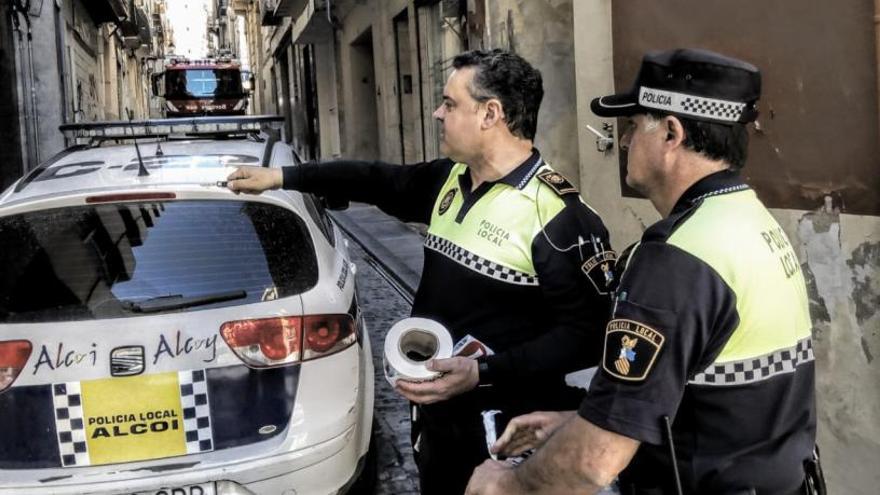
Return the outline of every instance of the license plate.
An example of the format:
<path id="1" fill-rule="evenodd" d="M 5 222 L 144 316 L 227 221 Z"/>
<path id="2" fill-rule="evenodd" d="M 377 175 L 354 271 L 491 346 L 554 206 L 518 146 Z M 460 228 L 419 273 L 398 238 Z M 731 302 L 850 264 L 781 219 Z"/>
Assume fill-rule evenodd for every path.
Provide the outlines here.
<path id="1" fill-rule="evenodd" d="M 53 395 L 60 458 L 64 467 L 110 464 L 164 458 L 213 451 L 213 441 L 205 370 L 188 371 L 53 384 Z M 189 492 L 168 492 L 168 495 L 183 495 Z"/>
<path id="2" fill-rule="evenodd" d="M 145 492 L 139 492 L 132 495 L 216 495 L 215 484 L 212 482 L 194 485 L 189 485 L 181 487 L 165 488 L 153 491 Z"/>

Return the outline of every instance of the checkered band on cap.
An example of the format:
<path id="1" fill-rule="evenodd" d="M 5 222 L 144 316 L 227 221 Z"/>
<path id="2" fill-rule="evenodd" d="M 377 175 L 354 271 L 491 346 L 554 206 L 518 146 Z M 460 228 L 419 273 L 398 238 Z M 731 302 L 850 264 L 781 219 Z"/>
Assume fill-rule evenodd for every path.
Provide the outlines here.
<path id="1" fill-rule="evenodd" d="M 794 372 L 798 366 L 814 361 L 811 337 L 800 340 L 795 346 L 778 350 L 762 356 L 736 361 L 721 363 L 715 363 L 689 381 L 689 384 L 698 385 L 720 386 L 743 385 L 762 381 L 778 375 Z"/>
<path id="2" fill-rule="evenodd" d="M 183 418 L 187 454 L 192 454 L 210 451 L 214 449 L 208 397 L 207 383 L 204 370 L 179 371 L 180 396 Z"/>
<path id="3" fill-rule="evenodd" d="M 538 286 L 538 277 L 506 267 L 481 257 L 445 239 L 430 234 L 426 237 L 425 244 L 426 248 L 433 250 L 464 266 L 485 276 L 507 283 L 519 285 Z"/>
<path id="4" fill-rule="evenodd" d="M 91 464 L 87 445 L 80 382 L 54 383 L 52 389 L 57 437 L 62 466 L 66 467 L 77 466 L 87 466 Z"/>
<path id="5" fill-rule="evenodd" d="M 742 116 L 747 103 L 722 100 L 651 88 L 643 86 L 639 88 L 639 106 L 705 119 L 709 119 L 728 122 L 738 122 Z"/>

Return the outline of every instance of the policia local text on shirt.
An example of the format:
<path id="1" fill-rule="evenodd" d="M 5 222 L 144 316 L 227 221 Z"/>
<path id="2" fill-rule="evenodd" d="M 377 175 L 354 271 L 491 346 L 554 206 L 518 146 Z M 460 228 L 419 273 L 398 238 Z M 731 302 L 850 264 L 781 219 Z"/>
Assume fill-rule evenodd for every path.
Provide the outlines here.
<path id="1" fill-rule="evenodd" d="M 462 493 L 474 468 L 488 456 L 480 411 L 496 408 L 511 416 L 538 409 L 561 410 L 574 408 L 583 396 L 582 391 L 565 385 L 566 373 L 597 364 L 601 351 L 601 333 L 608 316 L 614 255 L 603 222 L 581 199 L 575 187 L 552 169 L 533 146 L 538 110 L 543 93 L 540 73 L 518 56 L 497 50 L 490 52 L 469 52 L 454 58 L 454 70 L 444 90 L 444 102 L 433 115 L 442 123 L 443 139 L 440 150 L 451 158 L 404 166 L 373 162 L 342 161 L 285 168 L 281 170 L 242 168 L 230 175 L 229 187 L 236 191 L 257 191 L 281 186 L 324 196 L 373 204 L 401 220 L 428 223 L 423 273 L 411 314 L 437 320 L 451 330 L 455 341 L 470 333 L 496 352 L 477 361 L 461 358 L 433 361 L 433 369 L 445 372 L 441 378 L 427 383 L 398 382 L 398 391 L 419 406 L 413 408 L 412 437 L 423 495 Z"/>
<path id="2" fill-rule="evenodd" d="M 519 468 L 488 461 L 475 471 L 468 488 L 469 494 L 592 493 L 618 476 L 622 494 L 774 494 L 823 493 L 824 486 L 814 451 L 816 430 L 815 373 L 806 287 L 794 252 L 780 226 L 739 176 L 747 150 L 747 123 L 756 119 L 761 80 L 758 70 L 750 64 L 702 50 L 679 50 L 646 55 L 632 91 L 594 100 L 591 107 L 597 115 L 629 117 L 629 128 L 621 134 L 621 147 L 628 149 L 627 183 L 648 197 L 664 218 L 644 231 L 641 242 L 625 251 L 619 262 L 620 276 L 611 319 L 606 329 L 603 363 L 576 415 L 535 414 L 513 419 L 493 449 L 509 454 L 540 443 L 539 436 L 549 439 Z"/>

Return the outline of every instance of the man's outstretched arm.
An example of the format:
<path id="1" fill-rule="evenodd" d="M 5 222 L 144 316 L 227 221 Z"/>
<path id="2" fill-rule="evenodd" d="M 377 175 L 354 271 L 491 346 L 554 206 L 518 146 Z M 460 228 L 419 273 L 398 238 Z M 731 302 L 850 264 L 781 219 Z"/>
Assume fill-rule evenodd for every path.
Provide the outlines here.
<path id="1" fill-rule="evenodd" d="M 362 202 L 376 205 L 384 211 L 405 221 L 415 221 L 427 223 L 437 195 L 454 164 L 447 158 L 413 165 L 398 165 L 381 162 L 342 160 L 320 163 L 309 163 L 279 168 L 241 167 L 228 176 L 228 186 L 231 191 L 257 194 L 270 189 L 284 188 L 336 199 Z"/>

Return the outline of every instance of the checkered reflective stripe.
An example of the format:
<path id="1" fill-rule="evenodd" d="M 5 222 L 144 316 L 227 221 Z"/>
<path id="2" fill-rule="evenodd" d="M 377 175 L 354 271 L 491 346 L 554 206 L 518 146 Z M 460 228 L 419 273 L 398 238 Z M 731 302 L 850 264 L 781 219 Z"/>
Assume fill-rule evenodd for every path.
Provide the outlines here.
<path id="1" fill-rule="evenodd" d="M 749 384 L 765 380 L 778 375 L 794 372 L 797 366 L 813 361 L 814 357 L 811 338 L 807 337 L 801 340 L 794 346 L 776 351 L 759 357 L 730 362 L 713 364 L 704 371 L 696 375 L 688 384 L 725 386 Z"/>
<path id="2" fill-rule="evenodd" d="M 53 384 L 53 400 L 55 412 L 57 436 L 62 464 L 65 467 L 90 465 L 90 461 L 86 439 L 86 434 L 83 416 L 82 398 L 79 382 Z"/>
<path id="3" fill-rule="evenodd" d="M 481 274 L 503 282 L 519 285 L 538 286 L 538 278 L 529 274 L 515 270 L 485 259 L 464 249 L 445 239 L 429 234 L 426 238 L 425 247 L 439 253 L 468 268 Z"/>
<path id="4" fill-rule="evenodd" d="M 213 439 L 209 408 L 207 384 L 204 370 L 179 371 L 180 397 L 183 412 L 185 437 L 186 442 L 187 454 L 193 454 L 213 450 Z"/>
<path id="5" fill-rule="evenodd" d="M 639 104 L 644 107 L 657 109 L 696 117 L 700 117 L 729 122 L 738 122 L 746 108 L 746 103 L 702 97 L 672 91 L 668 91 L 645 87 L 639 87 Z"/>
<path id="6" fill-rule="evenodd" d="M 695 115 L 703 115 L 724 120 L 737 121 L 742 114 L 745 104 L 706 99 L 690 96 L 681 101 L 681 106 L 684 113 Z"/>
<path id="7" fill-rule="evenodd" d="M 749 185 L 743 184 L 739 184 L 741 185 L 732 186 L 708 192 L 693 199 L 689 201 L 694 204 L 704 199 L 711 197 L 730 193 L 737 192 L 750 189 Z"/>

